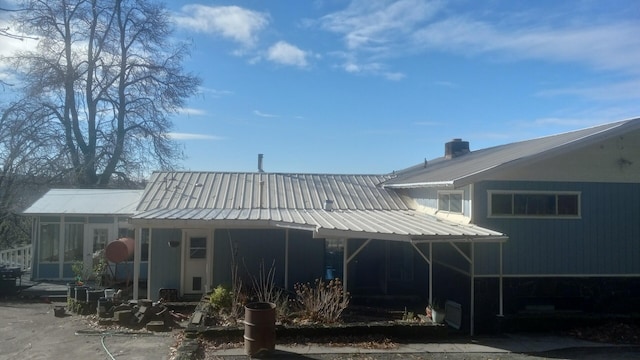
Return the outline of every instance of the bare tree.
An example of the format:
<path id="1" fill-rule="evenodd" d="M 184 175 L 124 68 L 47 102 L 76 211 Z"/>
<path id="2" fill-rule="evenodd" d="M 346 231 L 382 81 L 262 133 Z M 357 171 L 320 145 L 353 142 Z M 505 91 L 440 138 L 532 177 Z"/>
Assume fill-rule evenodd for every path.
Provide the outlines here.
<path id="1" fill-rule="evenodd" d="M 172 32 L 167 11 L 163 6 L 148 0 L 64 0 L 60 1 L 26 0 L 20 5 L 30 11 L 17 14 L 20 32 L 39 37 L 36 50 L 19 53 L 8 59 L 20 74 L 26 95 L 41 108 L 47 123 L 55 125 L 61 147 L 77 184 L 88 186 L 106 186 L 115 178 L 123 179 L 141 174 L 153 167 L 165 169 L 171 168 L 182 156 L 181 149 L 167 136 L 172 127 L 169 115 L 179 109 L 187 98 L 194 94 L 200 82 L 198 78 L 183 71 L 182 63 L 188 52 L 185 44 L 169 42 Z"/>
<path id="2" fill-rule="evenodd" d="M 50 124 L 45 121 L 46 117 L 42 113 L 45 109 L 32 106 L 30 102 L 25 101 L 12 104 L 0 110 L 0 248 L 8 247 L 14 244 L 28 242 L 30 229 L 29 219 L 19 216 L 20 212 L 33 201 L 45 188 L 46 184 L 52 181 L 60 181 L 60 167 L 64 160 L 58 150 L 60 146 L 55 144 L 56 137 Z"/>

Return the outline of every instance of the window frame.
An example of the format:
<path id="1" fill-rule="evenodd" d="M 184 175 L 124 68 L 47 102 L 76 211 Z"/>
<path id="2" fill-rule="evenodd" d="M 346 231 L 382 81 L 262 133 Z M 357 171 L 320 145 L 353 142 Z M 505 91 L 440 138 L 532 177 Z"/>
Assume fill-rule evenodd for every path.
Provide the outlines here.
<path id="1" fill-rule="evenodd" d="M 555 191 L 533 190 L 487 190 L 487 218 L 514 218 L 557 219 L 581 219 L 581 207 L 582 201 L 581 197 L 582 193 L 581 191 Z M 515 214 L 515 202 L 514 197 L 518 195 L 540 195 L 555 196 L 555 214 Z M 511 214 L 493 214 L 493 195 L 511 195 Z M 576 196 L 577 204 L 577 213 L 565 215 L 558 213 L 558 198 L 561 196 L 568 196 Z"/>
<path id="2" fill-rule="evenodd" d="M 438 190 L 436 197 L 436 208 L 438 212 L 452 214 L 465 215 L 464 208 L 464 190 Z M 460 212 L 455 211 L 451 211 L 451 195 L 460 195 Z M 441 195 L 448 195 L 449 197 L 447 204 L 449 209 L 442 209 L 440 206 L 441 202 L 440 199 Z"/>

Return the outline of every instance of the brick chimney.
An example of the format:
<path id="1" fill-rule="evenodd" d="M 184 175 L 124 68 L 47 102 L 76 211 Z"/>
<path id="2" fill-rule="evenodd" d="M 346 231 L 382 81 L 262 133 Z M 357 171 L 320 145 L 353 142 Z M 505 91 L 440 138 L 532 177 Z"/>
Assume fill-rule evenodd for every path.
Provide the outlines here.
<path id="1" fill-rule="evenodd" d="M 463 155 L 470 152 L 469 143 L 468 141 L 463 141 L 459 138 L 455 138 L 445 144 L 445 158 L 450 159 Z"/>

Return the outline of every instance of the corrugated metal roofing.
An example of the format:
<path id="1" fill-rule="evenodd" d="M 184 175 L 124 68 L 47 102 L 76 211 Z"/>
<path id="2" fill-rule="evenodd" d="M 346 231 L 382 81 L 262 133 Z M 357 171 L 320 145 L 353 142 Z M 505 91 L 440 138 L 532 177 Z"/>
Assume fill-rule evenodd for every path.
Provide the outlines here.
<path id="1" fill-rule="evenodd" d="M 622 133 L 640 128 L 640 118 L 636 118 L 602 125 L 580 130 L 545 137 L 498 146 L 474 151 L 458 157 L 450 159 L 440 158 L 427 162 L 427 166 L 420 164 L 396 173 L 397 177 L 384 183 L 384 187 L 408 187 L 432 184 L 441 184 L 464 185 L 472 176 L 482 176 L 492 171 L 498 171 L 502 168 L 547 156 L 551 156 L 563 151 L 573 150 Z"/>
<path id="2" fill-rule="evenodd" d="M 479 237 L 504 240 L 503 234 L 475 226 L 448 223 L 429 215 L 410 210 L 399 195 L 392 190 L 379 187 L 380 182 L 390 179 L 389 175 L 349 175 L 209 172 L 159 172 L 153 174 L 141 199 L 137 214 L 132 217 L 132 223 L 141 225 L 158 224 L 179 221 L 182 226 L 198 226 L 204 223 L 216 226 L 239 226 L 299 228 L 314 231 L 321 237 L 340 236 L 406 240 L 426 238 L 432 239 L 465 239 L 471 237 Z M 326 199 L 333 200 L 333 210 L 327 212 L 324 208 Z"/>
<path id="3" fill-rule="evenodd" d="M 213 172 L 157 172 L 152 174 L 138 207 L 139 212 L 155 209 L 323 209 L 326 200 L 333 200 L 333 209 L 348 210 L 405 210 L 409 208 L 397 194 L 378 185 L 392 177 L 384 175 L 348 175 L 314 174 L 258 173 Z"/>
<path id="4" fill-rule="evenodd" d="M 341 232 L 349 232 L 349 237 L 360 237 L 403 240 L 436 239 L 443 239 L 484 238 L 496 240 L 503 240 L 507 238 L 501 233 L 476 226 L 459 224 L 445 221 L 430 215 L 410 210 L 357 210 L 335 211 L 292 209 L 204 209 L 187 208 L 183 209 L 155 209 L 138 214 L 133 217 L 133 223 L 144 224 L 148 222 L 172 220 L 178 220 L 188 223 L 196 224 L 204 222 L 227 226 L 233 222 L 247 225 L 253 222 L 257 226 L 267 226 L 298 228 L 302 228 L 316 231 L 319 236 L 339 236 Z"/>
<path id="5" fill-rule="evenodd" d="M 109 214 L 118 215 L 129 215 L 134 213 L 143 190 L 90 189 L 51 189 L 22 213 L 28 215 L 66 214 L 97 215 L 105 215 Z"/>

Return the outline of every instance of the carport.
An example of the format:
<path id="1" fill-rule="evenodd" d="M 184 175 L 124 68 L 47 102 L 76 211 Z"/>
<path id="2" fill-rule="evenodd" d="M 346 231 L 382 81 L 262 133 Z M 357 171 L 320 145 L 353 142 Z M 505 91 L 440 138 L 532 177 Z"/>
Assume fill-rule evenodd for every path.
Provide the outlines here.
<path id="1" fill-rule="evenodd" d="M 346 294 L 349 288 L 348 279 L 348 266 L 373 240 L 396 241 L 409 243 L 420 256 L 427 262 L 429 270 L 429 304 L 434 301 L 433 280 L 434 263 L 468 277 L 470 281 L 470 333 L 474 336 L 475 298 L 475 280 L 479 277 L 497 277 L 499 284 L 499 316 L 503 316 L 503 290 L 502 257 L 503 244 L 509 238 L 501 233 L 474 225 L 451 222 L 431 215 L 410 210 L 408 211 L 321 211 L 307 212 L 306 224 L 315 223 L 314 238 L 329 238 L 342 240 L 345 251 L 343 253 L 343 285 Z M 497 262 L 493 267 L 498 271 L 490 275 L 484 274 L 476 275 L 476 247 L 480 245 L 493 245 Z M 445 258 L 434 257 L 434 244 L 443 244 L 449 246 L 460 260 L 452 262 Z M 356 239 L 368 239 L 353 251 L 347 252 L 349 240 Z M 278 227 L 293 227 L 300 228 L 300 224 L 278 223 Z M 467 266 L 459 266 L 460 262 Z"/>

